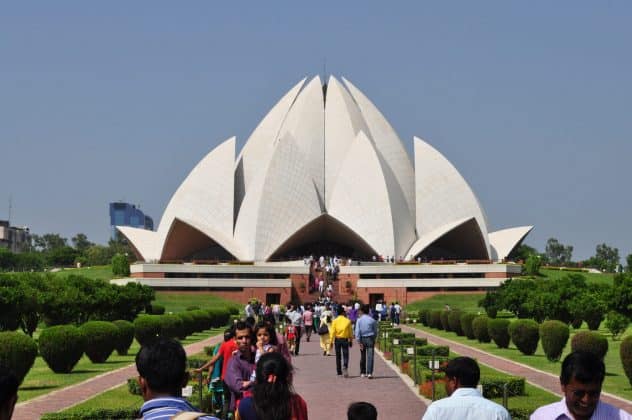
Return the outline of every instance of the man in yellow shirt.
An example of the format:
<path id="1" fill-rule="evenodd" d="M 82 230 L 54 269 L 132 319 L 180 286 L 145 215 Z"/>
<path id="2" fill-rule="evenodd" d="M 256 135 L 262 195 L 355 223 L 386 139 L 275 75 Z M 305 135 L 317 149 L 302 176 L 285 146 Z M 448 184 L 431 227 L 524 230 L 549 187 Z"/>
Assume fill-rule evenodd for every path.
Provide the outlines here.
<path id="1" fill-rule="evenodd" d="M 330 334 L 330 346 L 335 345 L 336 368 L 338 376 L 348 377 L 349 348 L 352 346 L 353 334 L 351 321 L 346 316 L 345 310 L 340 306 L 339 314 L 332 322 L 329 334 Z M 343 360 L 341 369 L 341 355 Z"/>

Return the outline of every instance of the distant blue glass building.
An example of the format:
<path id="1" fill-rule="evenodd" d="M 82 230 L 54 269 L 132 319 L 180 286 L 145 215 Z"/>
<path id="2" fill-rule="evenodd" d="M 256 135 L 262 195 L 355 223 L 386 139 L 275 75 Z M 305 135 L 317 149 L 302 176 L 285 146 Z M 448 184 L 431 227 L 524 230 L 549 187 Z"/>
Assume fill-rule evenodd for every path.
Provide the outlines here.
<path id="1" fill-rule="evenodd" d="M 117 234 L 116 226 L 128 226 L 150 230 L 154 229 L 153 219 L 149 216 L 146 215 L 138 208 L 135 205 L 123 202 L 115 202 L 109 204 L 109 208 L 111 232 L 111 237 L 115 238 Z"/>

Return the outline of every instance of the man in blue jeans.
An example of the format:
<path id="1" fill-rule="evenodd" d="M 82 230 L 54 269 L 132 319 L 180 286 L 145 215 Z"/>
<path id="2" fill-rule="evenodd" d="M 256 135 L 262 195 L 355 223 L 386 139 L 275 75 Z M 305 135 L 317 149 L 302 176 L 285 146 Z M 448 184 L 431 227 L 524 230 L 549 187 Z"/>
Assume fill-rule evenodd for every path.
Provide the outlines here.
<path id="1" fill-rule="evenodd" d="M 369 305 L 361 305 L 359 312 L 359 316 L 355 326 L 355 337 L 359 344 L 361 353 L 360 364 L 361 377 L 373 378 L 374 350 L 375 340 L 377 336 L 377 323 L 369 314 Z"/>

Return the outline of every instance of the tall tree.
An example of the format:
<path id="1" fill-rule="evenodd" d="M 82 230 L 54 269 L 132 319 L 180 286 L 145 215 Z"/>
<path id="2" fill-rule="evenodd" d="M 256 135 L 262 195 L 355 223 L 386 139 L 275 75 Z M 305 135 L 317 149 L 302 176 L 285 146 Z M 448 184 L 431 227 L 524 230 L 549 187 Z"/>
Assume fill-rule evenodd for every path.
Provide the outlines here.
<path id="1" fill-rule="evenodd" d="M 620 257 L 618 248 L 610 247 L 604 243 L 596 246 L 596 251 L 595 255 L 586 261 L 586 265 L 592 267 L 597 268 L 603 271 L 614 272 L 619 264 Z"/>
<path id="2" fill-rule="evenodd" d="M 561 244 L 556 238 L 549 238 L 546 245 L 545 251 L 545 255 L 547 259 L 549 264 L 556 265 L 562 265 L 570 263 L 571 261 L 573 246 Z"/>
<path id="3" fill-rule="evenodd" d="M 628 254 L 626 258 L 626 265 L 627 263 L 626 271 L 631 272 L 632 272 L 632 254 Z"/>
<path id="4" fill-rule="evenodd" d="M 71 240 L 75 249 L 78 251 L 83 254 L 90 246 L 94 245 L 93 243 L 88 240 L 86 235 L 83 233 L 78 233 L 78 234 L 74 236 Z"/>
<path id="5" fill-rule="evenodd" d="M 32 238 L 34 246 L 38 251 L 47 252 L 67 246 L 67 238 L 62 237 L 58 234 L 50 233 L 42 235 L 33 235 Z"/>

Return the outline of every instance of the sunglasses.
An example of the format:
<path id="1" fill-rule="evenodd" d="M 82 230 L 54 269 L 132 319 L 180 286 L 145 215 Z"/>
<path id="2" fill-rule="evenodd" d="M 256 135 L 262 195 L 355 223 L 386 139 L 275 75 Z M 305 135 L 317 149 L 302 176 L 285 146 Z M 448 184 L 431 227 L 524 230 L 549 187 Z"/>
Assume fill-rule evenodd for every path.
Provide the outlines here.
<path id="1" fill-rule="evenodd" d="M 584 398 L 587 394 L 591 399 L 597 398 L 599 397 L 601 390 L 593 390 L 589 391 L 578 389 L 576 390 L 572 390 L 571 392 L 575 398 L 581 399 Z"/>

